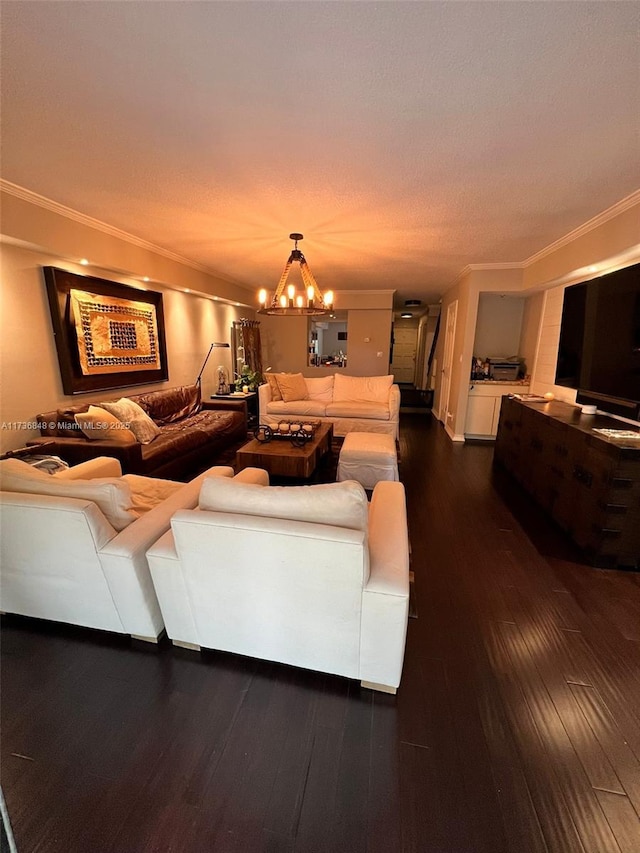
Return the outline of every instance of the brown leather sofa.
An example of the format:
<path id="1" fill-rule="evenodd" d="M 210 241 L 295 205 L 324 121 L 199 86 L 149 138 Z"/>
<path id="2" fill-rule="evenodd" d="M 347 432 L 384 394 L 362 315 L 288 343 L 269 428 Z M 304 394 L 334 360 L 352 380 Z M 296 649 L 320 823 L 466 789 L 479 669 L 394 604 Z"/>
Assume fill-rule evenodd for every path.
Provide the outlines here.
<path id="1" fill-rule="evenodd" d="M 145 393 L 129 397 L 143 408 L 162 432 L 148 444 L 134 443 L 124 444 L 109 440 L 88 440 L 74 421 L 74 415 L 88 410 L 89 405 L 100 406 L 99 401 L 52 411 L 37 415 L 43 437 L 28 444 L 48 443 L 47 452 L 59 456 L 71 465 L 99 456 L 112 456 L 120 461 L 123 472 L 177 480 L 187 479 L 201 469 L 216 463 L 223 452 L 246 437 L 246 418 L 238 410 L 225 410 L 225 401 L 202 402 L 199 385 L 192 385 Z M 116 393 L 111 399 L 120 398 Z"/>

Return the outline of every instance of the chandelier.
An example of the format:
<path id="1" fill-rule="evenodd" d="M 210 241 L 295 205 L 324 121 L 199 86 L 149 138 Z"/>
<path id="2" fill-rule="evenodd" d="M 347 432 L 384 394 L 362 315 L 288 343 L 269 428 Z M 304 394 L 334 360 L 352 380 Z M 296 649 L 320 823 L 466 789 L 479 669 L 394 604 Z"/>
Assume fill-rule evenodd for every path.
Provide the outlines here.
<path id="1" fill-rule="evenodd" d="M 299 233 L 291 233 L 289 238 L 294 240 L 294 247 L 285 266 L 277 287 L 270 302 L 268 300 L 268 294 L 265 289 L 261 289 L 258 296 L 260 307 L 257 312 L 262 314 L 298 316 L 303 315 L 322 315 L 333 309 L 333 294 L 330 290 L 323 297 L 302 253 L 298 248 L 298 241 L 303 240 L 303 235 Z M 286 285 L 291 267 L 294 262 L 299 263 L 302 280 L 305 290 L 302 294 L 296 292 L 295 284 Z"/>

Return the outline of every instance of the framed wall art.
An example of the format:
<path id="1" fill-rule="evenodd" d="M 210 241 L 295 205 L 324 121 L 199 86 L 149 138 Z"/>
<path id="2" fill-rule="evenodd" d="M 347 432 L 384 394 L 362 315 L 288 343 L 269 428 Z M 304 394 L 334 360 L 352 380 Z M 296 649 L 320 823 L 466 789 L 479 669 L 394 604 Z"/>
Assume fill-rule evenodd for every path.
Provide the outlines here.
<path id="1" fill-rule="evenodd" d="M 168 377 L 162 293 L 139 289 L 95 277 L 78 275 L 55 267 L 43 267 L 64 393 L 71 395 L 116 388 L 166 381 Z"/>

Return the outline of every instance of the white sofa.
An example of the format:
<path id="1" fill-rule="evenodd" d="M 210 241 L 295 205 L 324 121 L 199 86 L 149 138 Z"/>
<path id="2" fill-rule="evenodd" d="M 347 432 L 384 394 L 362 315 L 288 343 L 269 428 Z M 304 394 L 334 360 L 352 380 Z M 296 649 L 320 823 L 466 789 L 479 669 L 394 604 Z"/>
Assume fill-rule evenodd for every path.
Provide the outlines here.
<path id="1" fill-rule="evenodd" d="M 40 472 L 18 459 L 0 461 L 0 533 L 1 609 L 6 612 L 132 635 L 155 643 L 164 625 L 144 553 L 169 528 L 171 517 L 177 510 L 196 506 L 204 477 L 233 477 L 233 469 L 215 466 L 188 484 L 131 475 L 122 477 L 120 464 L 115 458 L 99 457 L 52 475 Z M 245 469 L 241 478 L 250 482 L 256 469 Z"/>
<path id="2" fill-rule="evenodd" d="M 369 506 L 363 488 L 354 481 L 327 485 L 292 487 L 264 487 L 211 478 L 203 483 L 199 509 L 176 512 L 170 529 L 146 554 L 169 638 L 183 647 L 216 649 L 359 679 L 364 686 L 395 693 L 401 678 L 407 625 L 409 594 L 409 555 L 404 486 L 396 481 L 377 484 Z"/>
<path id="3" fill-rule="evenodd" d="M 312 378 L 304 377 L 307 393 L 307 399 L 274 400 L 270 383 L 259 386 L 259 423 L 276 427 L 280 419 L 303 418 L 334 422 L 334 435 L 344 436 L 350 432 L 370 432 L 387 434 L 398 440 L 400 397 L 399 387 L 393 383 L 393 376 L 356 377 L 336 373 L 332 376 Z M 273 374 L 277 378 L 281 374 Z"/>

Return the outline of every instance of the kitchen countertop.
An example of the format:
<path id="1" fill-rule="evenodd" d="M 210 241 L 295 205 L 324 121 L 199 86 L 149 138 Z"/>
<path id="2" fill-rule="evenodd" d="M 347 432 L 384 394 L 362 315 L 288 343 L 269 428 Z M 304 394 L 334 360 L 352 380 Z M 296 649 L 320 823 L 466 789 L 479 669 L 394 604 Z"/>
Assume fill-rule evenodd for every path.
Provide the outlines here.
<path id="1" fill-rule="evenodd" d="M 470 384 L 493 385 L 506 385 L 529 386 L 531 381 L 528 377 L 523 379 L 513 380 L 474 379 L 470 379 Z"/>

